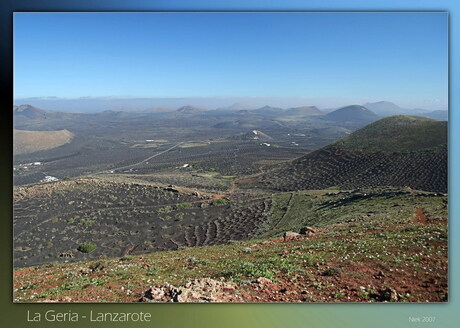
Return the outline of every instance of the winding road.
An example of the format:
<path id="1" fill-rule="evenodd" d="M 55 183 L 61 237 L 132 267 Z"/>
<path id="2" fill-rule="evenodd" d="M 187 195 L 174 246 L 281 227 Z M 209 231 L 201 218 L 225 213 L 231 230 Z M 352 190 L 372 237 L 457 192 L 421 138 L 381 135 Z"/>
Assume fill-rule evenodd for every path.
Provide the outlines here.
<path id="1" fill-rule="evenodd" d="M 148 157 L 145 159 L 136 163 L 121 167 L 115 168 L 114 169 L 101 171 L 92 174 L 98 174 L 107 173 L 108 171 L 112 171 L 114 172 L 127 169 L 132 168 L 139 165 L 144 163 L 150 160 L 151 159 L 161 155 L 179 146 L 185 142 L 181 142 L 165 150 Z"/>

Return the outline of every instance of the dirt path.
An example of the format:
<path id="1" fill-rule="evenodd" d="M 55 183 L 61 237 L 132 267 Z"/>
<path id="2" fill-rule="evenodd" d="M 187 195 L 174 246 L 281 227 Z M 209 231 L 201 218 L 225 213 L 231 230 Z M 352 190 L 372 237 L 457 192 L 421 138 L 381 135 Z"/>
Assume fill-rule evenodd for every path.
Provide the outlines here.
<path id="1" fill-rule="evenodd" d="M 277 227 L 278 229 L 279 224 L 283 222 L 284 219 L 289 211 L 291 207 L 294 194 L 295 193 L 291 192 L 290 195 L 286 208 L 286 210 L 279 220 L 273 227 L 272 229 L 275 230 Z"/>
<path id="2" fill-rule="evenodd" d="M 251 181 L 252 178 L 258 177 L 262 175 L 267 172 L 265 171 L 263 167 L 259 167 L 259 172 L 254 174 L 250 175 L 235 179 L 231 181 L 230 187 L 228 191 L 229 194 L 234 194 L 239 188 L 237 184 L 243 182 L 247 180 Z"/>

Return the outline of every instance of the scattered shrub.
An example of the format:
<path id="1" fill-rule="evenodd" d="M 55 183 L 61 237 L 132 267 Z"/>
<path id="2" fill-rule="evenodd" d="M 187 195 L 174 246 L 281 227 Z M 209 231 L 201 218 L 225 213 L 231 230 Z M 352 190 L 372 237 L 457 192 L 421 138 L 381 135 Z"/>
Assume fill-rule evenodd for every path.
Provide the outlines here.
<path id="1" fill-rule="evenodd" d="M 94 220 L 88 219 L 81 219 L 79 222 L 79 224 L 84 225 L 82 226 L 88 227 L 92 226 L 94 224 Z"/>
<path id="2" fill-rule="evenodd" d="M 169 213 L 174 210 L 173 209 L 171 206 L 164 206 L 166 207 L 159 208 L 157 211 L 158 214 L 164 214 Z"/>
<path id="3" fill-rule="evenodd" d="M 189 203 L 179 203 L 181 204 L 177 204 L 177 208 L 180 209 L 185 209 L 190 207 L 192 205 Z"/>
<path id="4" fill-rule="evenodd" d="M 190 265 L 194 266 L 205 265 L 210 263 L 210 261 L 208 260 L 198 259 L 194 257 L 190 257 L 186 259 L 188 260 L 187 261 Z"/>
<path id="5" fill-rule="evenodd" d="M 342 273 L 342 269 L 338 267 L 331 267 L 323 271 L 322 275 L 325 276 L 336 276 L 341 274 Z"/>
<path id="6" fill-rule="evenodd" d="M 97 245 L 95 243 L 85 242 L 77 248 L 77 250 L 83 253 L 89 253 L 93 251 L 97 248 Z"/>
<path id="7" fill-rule="evenodd" d="M 212 201 L 212 205 L 219 205 L 226 204 L 230 203 L 230 200 L 226 199 L 217 199 Z"/>

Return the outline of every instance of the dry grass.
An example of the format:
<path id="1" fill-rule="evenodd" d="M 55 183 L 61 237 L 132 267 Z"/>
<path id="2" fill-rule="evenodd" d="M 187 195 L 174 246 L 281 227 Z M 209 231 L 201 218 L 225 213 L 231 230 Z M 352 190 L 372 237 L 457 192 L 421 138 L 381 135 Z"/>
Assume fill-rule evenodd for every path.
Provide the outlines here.
<path id="1" fill-rule="evenodd" d="M 14 154 L 24 154 L 29 153 L 55 148 L 70 142 L 74 136 L 74 134 L 68 130 L 44 131 L 16 130 L 15 128 L 14 133 Z"/>

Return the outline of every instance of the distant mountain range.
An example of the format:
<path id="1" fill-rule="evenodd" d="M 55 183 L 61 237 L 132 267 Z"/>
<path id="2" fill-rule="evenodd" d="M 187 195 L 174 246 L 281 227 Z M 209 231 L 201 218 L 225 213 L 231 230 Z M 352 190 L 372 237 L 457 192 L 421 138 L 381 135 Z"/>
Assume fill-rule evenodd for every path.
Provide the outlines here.
<path id="1" fill-rule="evenodd" d="M 416 115 L 443 121 L 448 120 L 448 112 L 440 110 L 434 111 L 430 111 L 422 109 L 408 109 L 402 108 L 392 102 L 384 101 L 372 103 L 367 103 L 363 105 L 353 105 L 347 106 L 331 111 L 327 113 L 314 106 L 303 106 L 284 109 L 267 105 L 256 109 L 246 108 L 245 104 L 238 103 L 226 108 L 220 108 L 216 110 L 190 105 L 186 105 L 176 109 L 165 107 L 154 107 L 143 110 L 135 110 L 131 108 L 119 108 L 115 110 L 107 110 L 103 112 L 96 113 L 96 115 L 115 117 L 143 114 L 165 114 L 175 118 L 178 115 L 201 115 L 205 113 L 214 115 L 214 117 L 236 114 L 247 119 L 250 116 L 275 120 L 284 116 L 290 119 L 297 117 L 302 118 L 320 118 L 331 121 L 354 122 L 362 124 L 366 124 L 377 120 L 382 117 L 397 115 Z M 13 111 L 15 119 L 19 122 L 27 120 L 61 119 L 73 117 L 75 115 L 84 115 L 86 114 L 45 110 L 30 105 L 13 106 Z"/>
<path id="2" fill-rule="evenodd" d="M 363 106 L 369 109 L 374 112 L 378 115 L 383 117 L 397 115 L 411 115 L 422 116 L 439 120 L 448 120 L 448 111 L 439 110 L 435 111 L 432 111 L 425 109 L 418 108 L 412 109 L 403 108 L 391 102 L 387 101 L 378 101 L 380 102 L 369 103 L 365 103 Z"/>

